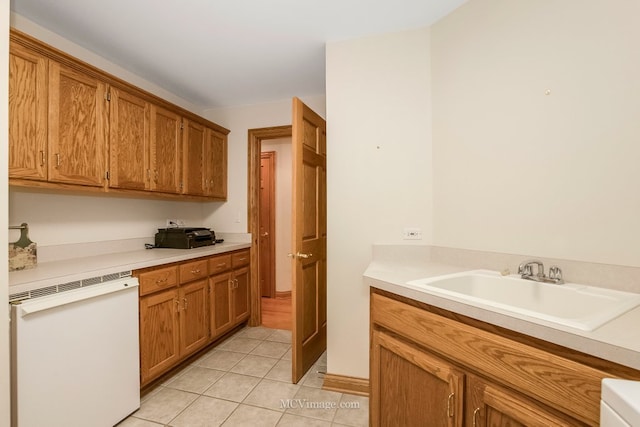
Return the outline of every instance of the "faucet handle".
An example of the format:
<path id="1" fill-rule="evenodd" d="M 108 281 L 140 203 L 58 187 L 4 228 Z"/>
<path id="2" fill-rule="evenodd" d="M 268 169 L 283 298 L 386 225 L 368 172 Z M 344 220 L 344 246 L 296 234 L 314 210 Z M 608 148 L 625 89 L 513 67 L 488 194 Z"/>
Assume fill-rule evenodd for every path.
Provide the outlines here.
<path id="1" fill-rule="evenodd" d="M 562 272 L 562 270 L 557 266 L 554 265 L 549 267 L 549 278 L 553 280 L 558 284 L 560 284 L 564 283 Z"/>
<path id="2" fill-rule="evenodd" d="M 531 275 L 532 273 L 530 264 L 522 263 L 521 263 L 518 268 L 518 274 L 523 275 Z"/>

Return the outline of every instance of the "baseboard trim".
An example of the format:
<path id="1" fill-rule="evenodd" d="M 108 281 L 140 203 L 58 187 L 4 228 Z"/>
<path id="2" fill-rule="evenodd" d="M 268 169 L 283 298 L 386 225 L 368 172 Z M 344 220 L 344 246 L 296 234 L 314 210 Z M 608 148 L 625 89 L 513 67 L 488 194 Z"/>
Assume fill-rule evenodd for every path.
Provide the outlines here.
<path id="1" fill-rule="evenodd" d="M 322 388 L 326 390 L 358 395 L 363 396 L 369 396 L 369 380 L 361 378 L 327 373 L 325 375 Z"/>
<path id="2" fill-rule="evenodd" d="M 275 297 L 278 298 L 291 298 L 292 292 L 290 291 L 276 291 L 276 293 Z"/>

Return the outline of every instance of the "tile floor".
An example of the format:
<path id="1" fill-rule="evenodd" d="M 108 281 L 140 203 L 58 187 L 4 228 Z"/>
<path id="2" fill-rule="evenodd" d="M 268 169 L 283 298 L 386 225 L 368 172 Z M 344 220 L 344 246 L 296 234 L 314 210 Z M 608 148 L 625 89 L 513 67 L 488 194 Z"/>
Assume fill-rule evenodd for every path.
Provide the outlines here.
<path id="1" fill-rule="evenodd" d="M 323 375 L 317 372 L 326 372 L 326 354 L 322 356 L 298 384 L 291 384 L 291 331 L 258 327 L 246 327 L 196 360 L 142 398 L 140 409 L 120 423 L 117 427 L 146 427 L 169 426 L 175 427 L 224 426 L 303 426 L 307 427 L 324 426 L 368 426 L 368 398 L 359 396 L 322 390 Z"/>

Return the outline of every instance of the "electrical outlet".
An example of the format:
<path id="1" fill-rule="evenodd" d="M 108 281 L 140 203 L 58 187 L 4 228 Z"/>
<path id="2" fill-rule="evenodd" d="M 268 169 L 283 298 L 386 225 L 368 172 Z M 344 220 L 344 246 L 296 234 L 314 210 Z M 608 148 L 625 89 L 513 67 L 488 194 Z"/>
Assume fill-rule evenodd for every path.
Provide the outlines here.
<path id="1" fill-rule="evenodd" d="M 403 233 L 403 239 L 406 240 L 422 240 L 422 232 L 420 228 L 404 228 Z"/>
<path id="2" fill-rule="evenodd" d="M 176 227 L 184 227 L 185 225 L 185 221 L 181 219 L 167 219 L 166 222 L 166 226 L 167 228 Z"/>

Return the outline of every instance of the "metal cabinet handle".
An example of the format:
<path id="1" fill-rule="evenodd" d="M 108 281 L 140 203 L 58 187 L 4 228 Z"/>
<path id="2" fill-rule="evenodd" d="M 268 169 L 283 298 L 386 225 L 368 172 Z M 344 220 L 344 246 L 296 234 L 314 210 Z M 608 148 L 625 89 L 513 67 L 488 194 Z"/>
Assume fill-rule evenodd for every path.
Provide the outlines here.
<path id="1" fill-rule="evenodd" d="M 219 268 L 221 268 L 226 266 L 226 265 L 225 263 L 221 263 L 216 266 Z"/>
<path id="2" fill-rule="evenodd" d="M 183 298 L 184 308 L 185 312 L 187 309 L 187 299 L 185 298 Z"/>
<path id="3" fill-rule="evenodd" d="M 263 234 L 262 232 L 261 237 L 265 237 L 269 236 L 269 233 L 267 232 L 264 233 Z"/>
<path id="4" fill-rule="evenodd" d="M 176 304 L 176 312 L 179 313 L 180 309 L 179 300 L 177 299 L 175 300 L 174 300 Z"/>
<path id="5" fill-rule="evenodd" d="M 61 164 L 61 157 L 60 153 L 56 153 L 55 155 L 56 159 L 56 168 L 58 168 Z"/>
<path id="6" fill-rule="evenodd" d="M 473 413 L 473 427 L 477 427 L 477 416 L 481 410 L 481 408 L 476 408 Z"/>
<path id="7" fill-rule="evenodd" d="M 195 275 L 196 274 L 198 274 L 202 271 L 199 269 L 194 269 L 196 270 L 191 270 L 191 273 Z"/>
<path id="8" fill-rule="evenodd" d="M 299 258 L 306 259 L 313 257 L 313 254 L 311 253 L 306 254 L 306 253 L 297 252 L 296 256 Z"/>
<path id="9" fill-rule="evenodd" d="M 45 154 L 44 150 L 40 150 L 41 161 L 40 164 L 41 166 L 45 166 L 46 161 Z"/>
<path id="10" fill-rule="evenodd" d="M 452 403 L 455 393 L 451 393 L 448 397 L 447 404 L 447 414 L 449 417 L 453 417 L 454 416 L 453 409 L 453 405 Z"/>
<path id="11" fill-rule="evenodd" d="M 156 282 L 157 284 L 165 282 L 167 282 L 168 279 L 166 277 L 162 279 L 157 279 Z"/>

